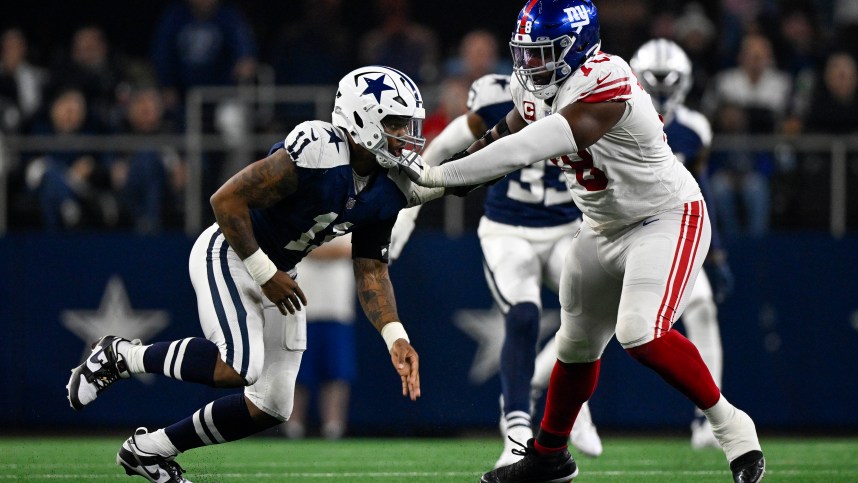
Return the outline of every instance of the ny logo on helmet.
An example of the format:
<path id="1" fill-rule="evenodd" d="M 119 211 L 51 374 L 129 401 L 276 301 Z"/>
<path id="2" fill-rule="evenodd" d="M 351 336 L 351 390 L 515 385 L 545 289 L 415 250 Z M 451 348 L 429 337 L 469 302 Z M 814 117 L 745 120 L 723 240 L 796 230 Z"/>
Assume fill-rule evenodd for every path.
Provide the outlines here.
<path id="1" fill-rule="evenodd" d="M 562 9 L 567 15 L 571 27 L 575 28 L 579 28 L 590 24 L 590 19 L 586 8 L 582 5 L 578 5 Z"/>

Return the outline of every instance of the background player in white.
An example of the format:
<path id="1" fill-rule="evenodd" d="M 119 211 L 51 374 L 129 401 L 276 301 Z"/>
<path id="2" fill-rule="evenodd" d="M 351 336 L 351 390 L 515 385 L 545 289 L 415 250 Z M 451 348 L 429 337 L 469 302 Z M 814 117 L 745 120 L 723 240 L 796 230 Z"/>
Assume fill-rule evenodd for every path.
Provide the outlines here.
<path id="1" fill-rule="evenodd" d="M 495 466 L 505 466 L 521 459 L 521 455 L 511 450 L 517 446 L 511 440 L 525 441 L 533 437 L 531 417 L 533 408 L 531 382 L 534 372 L 542 305 L 541 290 L 543 283 L 556 293 L 559 286 L 562 263 L 573 236 L 580 226 L 581 214 L 572 201 L 561 169 L 545 160 L 510 174 L 487 188 L 484 215 L 481 219 L 478 230 L 483 256 L 484 274 L 496 304 L 504 317 L 503 345 L 500 356 L 501 406 L 500 427 L 505 447 Z M 427 164 L 434 165 L 466 148 L 499 122 L 503 122 L 507 113 L 514 107 L 509 91 L 510 76 L 491 74 L 477 79 L 470 88 L 467 113 L 456 118 L 429 144 L 423 158 Z M 577 419 L 570 437 L 572 444 L 588 456 L 599 456 L 602 451 L 601 439 L 588 416 Z M 410 235 L 420 206 L 401 211 L 391 237 L 391 260 L 396 258 Z M 537 401 L 541 396 L 541 391 L 533 395 Z M 586 404 L 581 413 L 589 414 Z M 549 358 L 556 360 L 556 353 Z"/>
<path id="2" fill-rule="evenodd" d="M 521 449 L 526 456 L 517 463 L 488 472 L 482 482 L 568 481 L 579 472 L 565 445 L 580 407 L 594 393 L 603 349 L 614 335 L 630 356 L 651 369 L 702 409 L 723 449 L 736 482 L 756 482 L 763 478 L 765 463 L 752 418 L 724 399 L 695 346 L 671 326 L 683 311 L 709 247 L 711 231 L 703 197 L 694 178 L 676 158 L 667 143 L 658 114 L 625 60 L 601 52 L 596 8 L 590 0 L 529 1 L 520 12 L 511 41 L 515 74 L 510 88 L 516 108 L 505 118 L 511 134 L 502 137 L 498 130 L 474 143 L 466 157 L 435 167 L 406 162 L 402 168 L 423 186 L 456 186 L 483 183 L 532 163 L 551 158 L 565 170 L 573 199 L 584 215 L 584 223 L 572 244 L 561 273 L 561 326 L 556 335 L 558 359 L 551 375 L 544 414 L 537 437 Z"/>
<path id="3" fill-rule="evenodd" d="M 239 440 L 287 420 L 292 410 L 295 380 L 306 344 L 305 297 L 297 282 L 296 264 L 314 248 L 338 236 L 352 233 L 352 253 L 358 297 L 369 321 L 380 331 L 402 384 L 402 394 L 414 400 L 420 396 L 419 360 L 398 317 L 386 258 L 391 230 L 399 210 L 442 195 L 441 191 L 418 187 L 394 167 L 406 159 L 416 159 L 424 141 L 420 131 L 425 109 L 418 89 L 408 76 L 390 67 L 370 66 L 349 73 L 339 82 L 332 122 L 312 121 L 301 123 L 263 159 L 251 164 L 228 180 L 210 199 L 217 222 L 203 232 L 190 252 L 189 271 L 197 297 L 201 325 L 205 338 L 195 337 L 144 346 L 115 336 L 105 336 L 94 345 L 91 356 L 73 371 L 67 389 L 72 408 L 80 410 L 116 381 L 133 373 L 157 373 L 180 380 L 220 387 L 245 387 L 244 392 L 215 400 L 185 419 L 152 433 L 140 427 L 121 447 L 116 459 L 129 475 L 140 475 L 154 482 L 183 482 L 183 470 L 173 459 L 180 453 L 197 447 Z"/>
<path id="4" fill-rule="evenodd" d="M 666 39 L 654 39 L 641 46 L 628 62 L 640 83 L 649 94 L 658 113 L 662 116 L 667 141 L 677 158 L 684 163 L 695 177 L 707 202 L 707 209 L 711 220 L 716 220 L 708 178 L 707 167 L 712 137 L 711 126 L 704 115 L 685 106 L 684 102 L 692 84 L 692 65 L 684 51 L 675 43 Z M 689 298 L 687 306 L 681 318 L 689 339 L 698 349 L 716 384 L 721 388 L 723 368 L 723 355 L 717 315 L 716 298 L 722 302 L 732 287 L 732 277 L 716 224 L 712 223 L 712 239 L 707 262 L 714 277 L 715 293 L 705 270 L 700 272 Z M 717 440 L 712 432 L 710 424 L 698 407 L 691 425 L 691 443 L 693 448 L 718 447 Z"/>

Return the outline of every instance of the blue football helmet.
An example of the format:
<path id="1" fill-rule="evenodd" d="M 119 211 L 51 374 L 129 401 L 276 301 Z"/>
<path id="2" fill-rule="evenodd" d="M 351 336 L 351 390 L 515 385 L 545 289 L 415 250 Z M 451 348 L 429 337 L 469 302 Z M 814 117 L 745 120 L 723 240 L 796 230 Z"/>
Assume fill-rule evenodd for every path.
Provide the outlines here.
<path id="1" fill-rule="evenodd" d="M 666 118 L 670 117 L 678 105 L 682 105 L 692 85 L 692 64 L 682 48 L 671 40 L 663 39 L 655 39 L 647 42 L 638 49 L 629 62 L 640 83 L 649 94 L 657 111 Z"/>
<path id="2" fill-rule="evenodd" d="M 556 94 L 560 84 L 576 71 L 592 56 L 599 51 L 600 43 L 599 23 L 596 7 L 591 0 L 529 0 L 519 14 L 510 42 L 515 74 L 523 87 L 540 99 L 548 99 Z"/>
<path id="3" fill-rule="evenodd" d="M 391 168 L 399 164 L 407 164 L 417 158 L 425 143 L 422 131 L 422 125 L 425 118 L 425 111 L 422 98 L 416 85 L 407 75 L 396 69 L 384 66 L 368 66 L 356 69 L 345 76 L 339 82 L 332 115 L 332 124 L 346 130 L 356 143 L 375 154 L 379 165 L 385 168 Z M 400 155 L 391 153 L 389 147 L 389 139 L 395 139 L 403 143 L 405 147 Z M 388 133 L 385 128 L 394 124 L 404 124 L 406 134 L 399 136 Z"/>

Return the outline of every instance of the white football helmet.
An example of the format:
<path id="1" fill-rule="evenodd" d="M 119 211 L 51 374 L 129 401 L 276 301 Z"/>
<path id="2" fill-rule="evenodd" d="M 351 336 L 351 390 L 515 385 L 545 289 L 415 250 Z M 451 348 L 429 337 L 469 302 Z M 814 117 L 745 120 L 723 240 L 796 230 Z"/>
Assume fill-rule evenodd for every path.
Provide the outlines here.
<path id="1" fill-rule="evenodd" d="M 683 103 L 692 83 L 692 67 L 689 59 L 681 47 L 672 41 L 665 39 L 653 39 L 642 45 L 633 56 L 629 63 L 637 76 L 640 83 L 650 95 L 657 111 L 666 118 L 670 116 L 677 107 Z"/>
<path id="2" fill-rule="evenodd" d="M 348 131 L 356 143 L 374 153 L 379 164 L 385 168 L 391 168 L 398 164 L 409 164 L 413 158 L 417 157 L 425 144 L 425 139 L 422 134 L 422 126 L 425 116 L 422 97 L 416 84 L 405 74 L 393 68 L 382 66 L 368 66 L 354 70 L 340 80 L 332 114 L 332 124 Z M 401 127 L 404 122 L 407 133 L 401 137 L 385 132 L 384 126 L 385 120 L 389 115 L 387 122 L 394 122 Z M 402 154 L 397 156 L 389 151 L 388 138 L 393 138 L 405 143 Z"/>

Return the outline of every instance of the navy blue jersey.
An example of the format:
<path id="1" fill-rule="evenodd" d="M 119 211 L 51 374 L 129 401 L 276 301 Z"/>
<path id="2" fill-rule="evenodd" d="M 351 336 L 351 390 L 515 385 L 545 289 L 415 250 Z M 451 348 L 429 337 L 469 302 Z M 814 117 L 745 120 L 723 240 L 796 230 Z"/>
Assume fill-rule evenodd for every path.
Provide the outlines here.
<path id="1" fill-rule="evenodd" d="M 366 180 L 366 186 L 356 194 L 355 177 L 349 162 L 349 148 L 345 132 L 329 123 L 321 121 L 309 121 L 298 125 L 283 141 L 274 145 L 270 152 L 286 148 L 295 163 L 298 176 L 297 191 L 271 207 L 250 210 L 254 234 L 260 246 L 280 270 L 289 271 L 314 248 L 338 236 L 352 232 L 353 257 L 375 258 L 386 261 L 391 229 L 400 209 L 417 204 L 437 196 L 443 190 L 423 188 L 413 184 L 399 169 L 388 170 L 380 168 Z"/>
<path id="2" fill-rule="evenodd" d="M 572 222 L 582 215 L 573 202 L 562 171 L 552 163 L 544 160 L 507 175 L 500 181 L 488 188 L 485 204 L 485 216 L 491 220 L 508 225 L 534 227 L 556 226 Z M 468 108 L 479 115 L 488 127 L 492 127 L 510 112 L 514 106 L 509 90 L 510 76 L 492 74 L 483 77 L 474 82 L 469 93 Z"/>
<path id="3" fill-rule="evenodd" d="M 710 146 L 712 138 L 712 131 L 708 120 L 700 113 L 689 109 L 683 106 L 678 106 L 671 119 L 665 124 L 664 129 L 668 143 L 680 162 L 690 169 L 694 167 L 690 165 L 696 160 L 702 151 Z"/>

